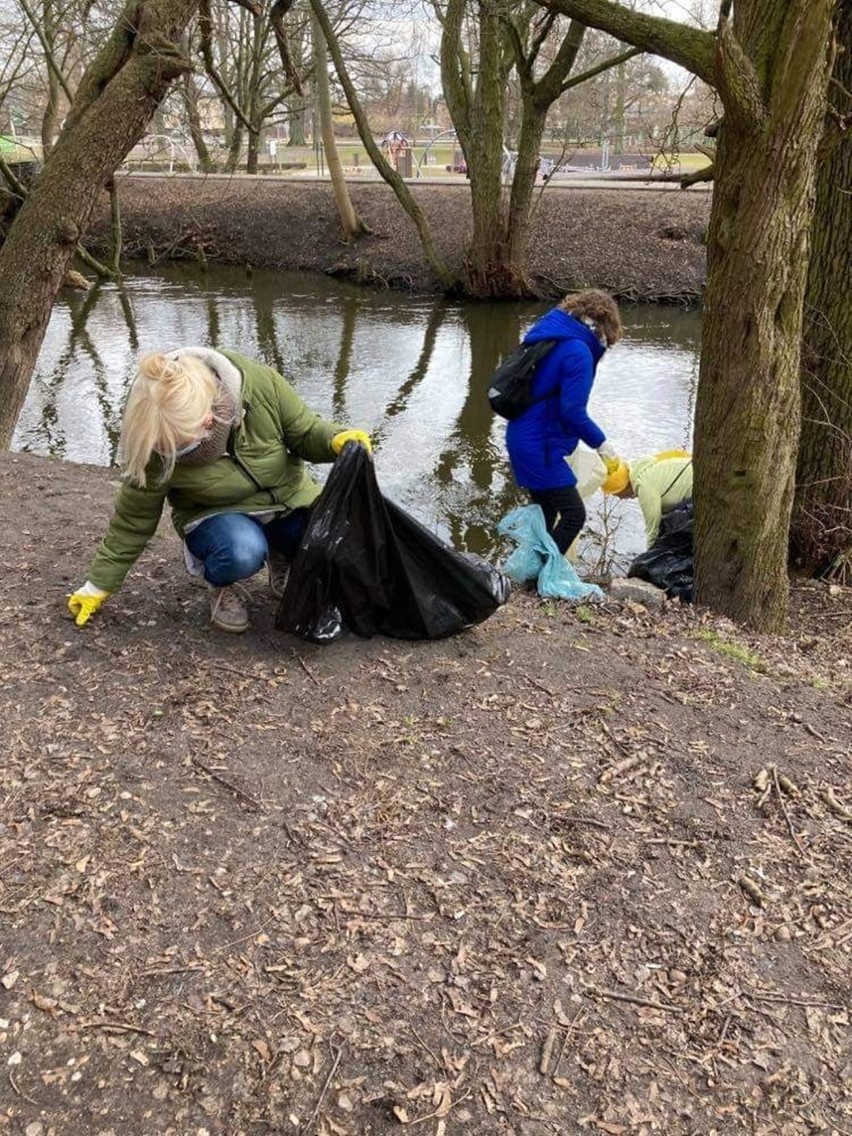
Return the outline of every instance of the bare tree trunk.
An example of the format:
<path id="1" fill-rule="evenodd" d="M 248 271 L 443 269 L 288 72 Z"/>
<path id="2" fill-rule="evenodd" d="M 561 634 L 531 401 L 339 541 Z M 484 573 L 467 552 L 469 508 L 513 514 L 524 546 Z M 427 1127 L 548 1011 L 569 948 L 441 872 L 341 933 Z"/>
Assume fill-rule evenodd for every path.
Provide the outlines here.
<path id="1" fill-rule="evenodd" d="M 193 74 L 186 74 L 183 79 L 182 90 L 190 134 L 198 158 L 200 169 L 207 174 L 213 170 L 214 164 L 208 147 L 204 138 L 198 104 L 198 87 Z"/>
<path id="2" fill-rule="evenodd" d="M 815 215 L 811 237 L 811 256 L 805 307 L 802 367 L 802 427 L 797 470 L 797 488 L 791 532 L 791 557 L 796 567 L 811 574 L 846 565 L 852 544 L 852 301 L 852 143 L 848 127 L 852 120 L 852 3 L 840 5 L 837 28 L 838 47 L 829 99 L 831 104 L 819 153 Z"/>
<path id="3" fill-rule="evenodd" d="M 613 154 L 623 154 L 625 142 L 626 98 L 626 89 L 627 83 L 626 64 L 620 64 L 615 73 L 615 107 L 613 115 L 613 131 L 614 137 Z"/>
<path id="4" fill-rule="evenodd" d="M 55 298 L 96 201 L 112 173 L 141 136 L 172 81 L 191 65 L 180 49 L 181 38 L 197 6 L 195 0 L 133 0 L 125 6 L 107 43 L 85 74 L 59 140 L 15 220 L 0 251 L 0 445 L 7 446 L 24 401 Z"/>
<path id="5" fill-rule="evenodd" d="M 721 22 L 718 66 L 726 114 L 719 135 L 717 170 L 708 239 L 708 273 L 696 418 L 696 600 L 762 630 L 780 630 L 787 611 L 787 548 L 800 418 L 799 373 L 803 301 L 808 261 L 816 150 L 824 117 L 832 0 L 756 0 L 744 10 L 737 4 L 733 27 Z"/>
<path id="6" fill-rule="evenodd" d="M 259 130 L 248 131 L 246 162 L 246 172 L 249 174 L 257 174 L 259 166 L 260 134 Z"/>
<path id="7" fill-rule="evenodd" d="M 443 22 L 440 57 L 443 90 L 465 159 L 470 182 L 473 231 L 465 262 L 465 292 L 475 298 L 526 296 L 529 292 L 523 267 L 512 264 L 509 258 L 507 238 L 507 208 L 502 180 L 504 117 L 510 56 L 504 15 L 496 6 L 484 3 L 475 6 L 478 56 L 475 68 L 466 49 L 463 32 L 467 13 L 467 0 L 449 0 Z"/>
<path id="8" fill-rule="evenodd" d="M 325 159 L 327 163 L 336 206 L 346 241 L 352 240 L 368 230 L 358 216 L 351 200 L 334 135 L 331 96 L 328 72 L 328 57 L 326 41 L 321 25 L 316 13 L 312 11 L 311 20 L 314 72 L 314 85 Z"/>
<path id="9" fill-rule="evenodd" d="M 527 245 L 536 175 L 538 170 L 540 149 L 546 122 L 549 104 L 542 107 L 526 91 L 523 96 L 523 106 L 518 150 L 511 190 L 507 230 L 507 258 L 510 264 L 515 265 L 517 274 L 526 276 Z"/>
<path id="10" fill-rule="evenodd" d="M 787 603 L 787 551 L 800 413 L 799 380 L 804 292 L 808 265 L 816 154 L 823 121 L 835 0 L 737 0 L 730 22 L 731 0 L 723 0 L 716 37 L 686 25 L 632 10 L 611 0 L 541 0 L 542 4 L 682 64 L 716 88 L 724 104 L 708 243 L 708 272 L 696 422 L 696 599 L 727 615 L 767 631 L 784 625 Z"/>
<path id="11" fill-rule="evenodd" d="M 239 121 L 234 120 L 233 128 L 230 137 L 226 161 L 226 168 L 227 172 L 231 173 L 235 172 L 239 164 L 242 150 L 244 128 Z"/>
<path id="12" fill-rule="evenodd" d="M 48 83 L 48 95 L 41 122 L 41 132 L 42 152 L 43 160 L 48 157 L 54 145 L 59 123 L 59 103 L 61 96 L 61 90 L 59 82 L 52 69 L 48 69 L 47 79 Z"/>
<path id="13" fill-rule="evenodd" d="M 383 179 L 392 189 L 403 209 L 415 225 L 425 258 L 436 278 L 448 294 L 457 291 L 457 281 L 454 275 L 447 267 L 438 251 L 426 216 L 403 179 L 384 157 L 374 138 L 356 89 L 349 75 L 344 59 L 327 14 L 319 0 L 311 0 L 313 11 L 319 21 L 330 54 L 357 126 L 358 132 L 370 158 Z"/>
<path id="14" fill-rule="evenodd" d="M 289 119 L 288 117 L 289 135 L 287 145 L 291 147 L 307 147 L 306 119 L 307 115 L 306 103 L 303 97 L 295 96 L 288 102 Z"/>

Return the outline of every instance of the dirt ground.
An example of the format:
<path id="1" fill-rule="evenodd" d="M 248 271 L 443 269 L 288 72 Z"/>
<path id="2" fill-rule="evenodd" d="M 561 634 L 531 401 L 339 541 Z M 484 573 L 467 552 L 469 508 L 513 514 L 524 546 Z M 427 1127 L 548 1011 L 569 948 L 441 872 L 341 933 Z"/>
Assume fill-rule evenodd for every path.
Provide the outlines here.
<path id="1" fill-rule="evenodd" d="M 372 234 L 351 245 L 342 241 L 330 185 L 273 179 L 132 176 L 119 178 L 125 255 L 157 260 L 176 258 L 294 270 L 319 271 L 381 287 L 424 293 L 436 291 L 414 228 L 385 183 L 351 185 L 351 196 L 360 216 L 372 227 Z M 531 230 L 529 268 L 532 280 L 545 296 L 579 287 L 602 287 L 625 299 L 693 302 L 702 296 L 705 272 L 705 238 L 711 194 L 701 191 L 552 188 L 537 198 Z M 471 234 L 469 186 L 416 185 L 411 190 L 429 219 L 438 249 L 449 265 L 460 273 Z M 95 217 L 87 244 L 101 253 L 110 230 L 109 203 L 105 199 Z"/>
<path id="2" fill-rule="evenodd" d="M 217 1134 L 540 1136 L 547 1134 L 840 1134 L 852 1131 L 852 959 L 852 591 L 814 584 L 795 588 L 789 636 L 747 636 L 706 613 L 673 605 L 658 614 L 632 604 L 571 607 L 518 592 L 491 620 L 453 639 L 429 644 L 352 638 L 322 649 L 277 633 L 264 580 L 252 581 L 254 628 L 243 637 L 225 637 L 209 628 L 204 592 L 188 584 L 175 535 L 164 527 L 124 587 L 83 630 L 64 618 L 64 597 L 79 581 L 108 516 L 115 474 L 28 455 L 0 454 L 2 777 L 0 803 L 0 1132 L 30 1136 L 213 1136 Z"/>

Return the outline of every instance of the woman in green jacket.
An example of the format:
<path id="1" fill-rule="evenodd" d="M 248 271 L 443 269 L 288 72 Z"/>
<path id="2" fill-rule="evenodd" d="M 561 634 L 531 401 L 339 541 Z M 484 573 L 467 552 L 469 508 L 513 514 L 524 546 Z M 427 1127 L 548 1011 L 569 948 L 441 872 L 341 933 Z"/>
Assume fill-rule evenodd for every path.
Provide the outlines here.
<path id="1" fill-rule="evenodd" d="M 268 565 L 270 589 L 279 598 L 307 521 L 308 509 L 321 490 L 306 473 L 304 462 L 331 462 L 349 440 L 371 447 L 368 434 L 325 421 L 310 409 L 276 370 L 234 352 L 204 348 L 182 348 L 169 353 L 143 356 L 125 406 L 121 445 L 125 469 L 112 520 L 90 566 L 86 582 L 69 597 L 68 606 L 80 627 L 114 593 L 155 533 L 166 501 L 170 504 L 173 525 L 183 541 L 188 570 L 205 578 L 209 590 L 211 621 L 220 630 L 243 633 L 249 625 L 245 601 L 234 585 Z"/>

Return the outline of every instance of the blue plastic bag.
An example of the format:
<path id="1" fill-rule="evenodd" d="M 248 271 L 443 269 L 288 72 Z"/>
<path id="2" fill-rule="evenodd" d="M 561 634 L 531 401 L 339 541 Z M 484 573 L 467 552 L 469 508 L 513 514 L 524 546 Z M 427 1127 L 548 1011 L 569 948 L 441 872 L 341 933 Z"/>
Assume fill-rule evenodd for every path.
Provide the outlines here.
<path id="1" fill-rule="evenodd" d="M 574 601 L 603 598 L 602 589 L 581 579 L 573 567 L 560 552 L 552 537 L 547 531 L 542 510 L 538 504 L 514 508 L 498 524 L 498 533 L 514 540 L 518 546 L 502 566 L 502 572 L 520 584 L 536 582 L 538 592 L 542 597 L 566 599 Z"/>

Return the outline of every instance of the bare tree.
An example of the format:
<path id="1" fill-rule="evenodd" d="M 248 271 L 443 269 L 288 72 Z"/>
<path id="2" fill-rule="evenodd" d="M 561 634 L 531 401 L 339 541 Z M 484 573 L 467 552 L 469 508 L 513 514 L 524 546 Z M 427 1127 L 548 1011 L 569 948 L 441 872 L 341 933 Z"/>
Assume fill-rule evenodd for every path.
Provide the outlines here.
<path id="1" fill-rule="evenodd" d="M 566 14 L 687 67 L 719 92 L 725 116 L 719 129 L 714 194 L 708 237 L 708 270 L 696 423 L 696 593 L 698 600 L 763 630 L 782 628 L 788 607 L 787 548 L 800 420 L 799 365 L 817 147 L 823 127 L 835 0 L 739 0 L 735 7 L 723 0 L 715 33 L 632 10 L 614 0 L 546 0 L 543 7 Z"/>
<path id="2" fill-rule="evenodd" d="M 112 33 L 83 76 L 58 141 L 10 229 L 0 250 L 0 442 L 7 446 L 24 400 L 57 292 L 98 196 L 115 169 L 144 131 L 170 84 L 192 66 L 181 45 L 187 26 L 197 7 L 196 0 L 132 0 L 121 10 Z"/>

